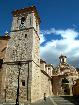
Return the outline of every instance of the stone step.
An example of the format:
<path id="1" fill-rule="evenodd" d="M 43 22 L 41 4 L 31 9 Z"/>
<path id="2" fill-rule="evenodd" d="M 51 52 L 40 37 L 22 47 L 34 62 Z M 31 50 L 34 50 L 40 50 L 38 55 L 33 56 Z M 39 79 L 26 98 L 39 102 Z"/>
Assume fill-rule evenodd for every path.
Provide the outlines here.
<path id="1" fill-rule="evenodd" d="M 68 96 L 64 96 L 58 97 L 60 96 L 56 96 L 52 97 L 52 98 L 56 104 L 57 105 L 79 105 L 78 101 L 77 103 L 76 100 L 72 97 Z"/>
<path id="2" fill-rule="evenodd" d="M 63 101 L 56 101 L 54 102 L 58 105 L 76 105 L 73 103 L 69 102 L 65 101 L 67 102 Z"/>

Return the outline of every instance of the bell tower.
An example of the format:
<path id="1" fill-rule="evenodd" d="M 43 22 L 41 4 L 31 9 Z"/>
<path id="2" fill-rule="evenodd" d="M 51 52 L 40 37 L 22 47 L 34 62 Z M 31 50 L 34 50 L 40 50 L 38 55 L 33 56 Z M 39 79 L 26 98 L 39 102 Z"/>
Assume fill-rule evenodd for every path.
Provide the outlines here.
<path id="1" fill-rule="evenodd" d="M 29 28 L 34 27 L 34 28 L 37 32 L 39 35 L 39 27 L 40 19 L 37 11 L 35 6 L 33 6 L 31 7 L 26 8 L 19 10 L 17 10 L 12 12 L 13 14 L 13 19 L 11 31 L 16 30 L 28 29 Z"/>
<path id="2" fill-rule="evenodd" d="M 18 79 L 18 74 L 19 76 L 19 101 L 25 103 L 23 102 L 31 101 L 29 102 L 33 101 L 31 102 L 38 100 L 40 97 L 40 63 L 40 46 L 39 29 L 40 19 L 37 11 L 35 6 L 31 6 L 31 7 L 20 9 L 22 10 L 17 10 L 12 12 L 13 16 L 12 26 L 11 28 L 10 37 L 11 37 L 8 43 L 6 52 L 6 56 L 4 62 L 8 62 L 4 64 L 5 73 L 4 80 L 5 82 L 3 83 L 4 87 L 6 90 L 6 101 L 9 102 L 15 102 L 17 97 Z M 20 68 L 19 66 L 17 62 L 20 62 Z M 20 71 L 20 75 L 19 73 Z"/>
<path id="3" fill-rule="evenodd" d="M 61 54 L 60 58 L 59 56 L 60 62 L 62 64 L 67 63 L 67 57 Z"/>

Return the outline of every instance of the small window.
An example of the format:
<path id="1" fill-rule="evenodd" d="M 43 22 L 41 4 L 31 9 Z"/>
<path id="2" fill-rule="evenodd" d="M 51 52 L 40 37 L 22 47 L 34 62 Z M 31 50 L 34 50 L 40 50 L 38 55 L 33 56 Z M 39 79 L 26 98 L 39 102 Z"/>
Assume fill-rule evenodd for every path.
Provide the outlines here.
<path id="1" fill-rule="evenodd" d="M 62 60 L 63 64 L 64 62 L 64 57 Z"/>
<path id="2" fill-rule="evenodd" d="M 0 59 L 0 68 L 2 68 L 3 60 L 4 59 Z"/>
<path id="3" fill-rule="evenodd" d="M 24 24 L 25 20 L 25 17 L 22 17 L 21 20 L 21 24 Z"/>
<path id="4" fill-rule="evenodd" d="M 27 36 L 27 34 L 25 34 L 25 39 Z"/>
<path id="5" fill-rule="evenodd" d="M 31 24 L 31 16 L 30 18 L 30 26 Z"/>
<path id="6" fill-rule="evenodd" d="M 25 86 L 25 80 L 22 80 L 22 86 Z"/>
<path id="7" fill-rule="evenodd" d="M 50 68 L 47 69 L 50 70 Z"/>

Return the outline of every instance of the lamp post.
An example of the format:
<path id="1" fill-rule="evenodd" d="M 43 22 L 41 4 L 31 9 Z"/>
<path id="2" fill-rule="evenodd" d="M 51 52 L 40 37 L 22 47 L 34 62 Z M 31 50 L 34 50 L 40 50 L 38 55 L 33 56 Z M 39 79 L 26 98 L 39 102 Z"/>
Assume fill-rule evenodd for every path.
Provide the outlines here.
<path id="1" fill-rule="evenodd" d="M 17 91 L 16 104 L 14 105 L 19 105 L 19 79 L 21 66 L 21 62 L 19 60 L 18 62 L 18 84 Z"/>

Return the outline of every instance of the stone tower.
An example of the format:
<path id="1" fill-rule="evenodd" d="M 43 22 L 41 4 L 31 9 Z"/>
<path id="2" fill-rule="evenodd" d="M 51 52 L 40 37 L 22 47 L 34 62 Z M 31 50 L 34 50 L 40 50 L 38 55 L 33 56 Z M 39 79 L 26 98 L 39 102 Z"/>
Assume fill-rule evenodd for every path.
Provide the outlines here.
<path id="1" fill-rule="evenodd" d="M 19 76 L 19 97 L 19 101 L 24 103 L 25 102 L 29 101 L 32 102 L 37 100 L 41 97 L 40 84 L 40 53 L 39 46 L 40 48 L 39 37 L 39 27 L 40 19 L 37 11 L 35 6 L 30 7 L 19 10 L 17 10 L 12 12 L 13 16 L 12 26 L 11 28 L 10 37 L 11 37 L 9 41 L 7 46 L 6 53 L 4 61 L 5 62 L 4 67 L 4 73 L 5 71 L 3 78 L 3 89 L 6 91 L 3 91 L 3 96 L 7 102 L 14 102 L 16 101 L 18 84 L 18 74 Z M 19 62 L 20 60 L 20 66 L 19 64 L 18 60 Z M 20 72 L 20 76 L 19 74 L 19 70 Z"/>

